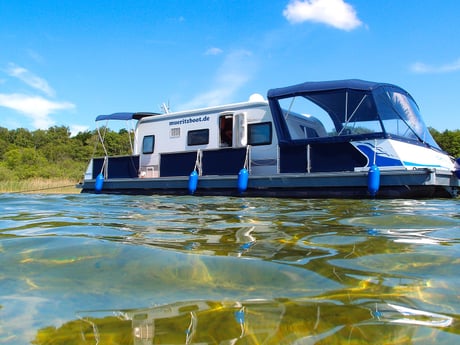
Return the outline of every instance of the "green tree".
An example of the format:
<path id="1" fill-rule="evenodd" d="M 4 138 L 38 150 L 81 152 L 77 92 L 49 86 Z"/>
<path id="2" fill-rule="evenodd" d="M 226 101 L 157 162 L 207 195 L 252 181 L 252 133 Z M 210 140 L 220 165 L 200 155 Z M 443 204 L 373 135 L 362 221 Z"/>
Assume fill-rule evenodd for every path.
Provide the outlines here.
<path id="1" fill-rule="evenodd" d="M 42 154 L 36 150 L 32 148 L 17 148 L 7 151 L 4 155 L 3 166 L 11 171 L 14 171 L 15 176 L 18 178 L 23 179 L 42 176 L 43 177 L 49 177 L 46 167 L 48 166 L 46 158 Z"/>
<path id="2" fill-rule="evenodd" d="M 0 160 L 2 159 L 4 154 L 9 148 L 10 144 L 8 140 L 9 136 L 9 132 L 7 128 L 0 127 Z"/>
<path id="3" fill-rule="evenodd" d="M 42 130 L 40 129 L 33 132 L 32 133 L 32 139 L 34 144 L 34 148 L 39 149 L 40 149 L 51 141 L 46 130 Z"/>
<path id="4" fill-rule="evenodd" d="M 65 143 L 69 141 L 70 139 L 71 133 L 69 128 L 64 126 L 52 126 L 54 127 L 50 127 L 47 131 L 47 136 L 49 139 L 49 141 L 51 141 L 55 143 Z"/>
<path id="5" fill-rule="evenodd" d="M 109 155 L 127 155 L 131 154 L 130 132 L 123 130 L 119 131 L 118 133 L 107 128 L 102 134 L 102 136 L 104 141 L 104 145 Z M 97 155 L 101 156 L 105 155 L 104 151 L 102 148 L 102 144 L 100 144 L 100 139 L 98 138 L 99 142 L 97 146 Z"/>
<path id="6" fill-rule="evenodd" d="M 454 157 L 460 157 L 460 130 L 446 130 L 442 133 L 432 128 L 429 128 L 431 134 L 436 141 L 442 149 Z"/>
<path id="7" fill-rule="evenodd" d="M 9 135 L 8 139 L 10 143 L 15 145 L 15 146 L 24 148 L 31 147 L 32 147 L 33 143 L 33 140 L 32 135 L 29 130 L 23 128 L 19 128 L 17 129 L 9 131 Z"/>
<path id="8" fill-rule="evenodd" d="M 80 132 L 71 139 L 76 142 L 77 142 L 82 146 L 88 146 L 88 145 L 92 146 L 94 143 L 93 138 L 95 133 L 90 131 L 86 131 L 84 132 Z"/>

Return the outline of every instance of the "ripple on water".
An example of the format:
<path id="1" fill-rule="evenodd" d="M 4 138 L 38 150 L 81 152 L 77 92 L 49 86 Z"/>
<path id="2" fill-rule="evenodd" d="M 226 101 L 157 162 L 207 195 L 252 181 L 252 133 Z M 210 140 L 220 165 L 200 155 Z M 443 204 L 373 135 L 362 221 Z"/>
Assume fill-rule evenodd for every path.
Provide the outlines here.
<path id="1" fill-rule="evenodd" d="M 460 251 L 459 239 L 460 205 L 458 200 L 308 200 L 294 199 L 96 195 L 0 195 L 0 343 L 30 343 L 35 339 L 62 339 L 63 344 L 74 336 L 94 340 L 93 325 L 101 325 L 99 334 L 106 339 L 128 338 L 134 344 L 136 330 L 133 325 L 156 315 L 155 329 L 151 328 L 157 342 L 161 339 L 175 343 L 210 342 L 209 336 L 231 342 L 285 343 L 308 342 L 365 344 L 386 334 L 385 343 L 457 343 L 460 308 L 458 298 Z M 98 319 L 91 310 L 112 310 L 119 313 L 114 317 L 105 314 Z M 132 320 L 126 317 L 138 310 L 148 318 Z M 195 334 L 198 338 L 193 338 L 194 319 L 199 321 Z M 178 311 L 173 316 L 165 311 Z"/>

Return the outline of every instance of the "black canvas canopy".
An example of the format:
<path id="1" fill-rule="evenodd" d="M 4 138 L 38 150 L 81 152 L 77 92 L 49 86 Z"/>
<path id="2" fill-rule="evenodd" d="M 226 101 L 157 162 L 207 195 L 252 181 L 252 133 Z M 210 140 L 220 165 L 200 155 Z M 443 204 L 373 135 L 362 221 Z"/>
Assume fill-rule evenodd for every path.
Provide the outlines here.
<path id="1" fill-rule="evenodd" d="M 421 141 L 432 146 L 438 147 L 421 118 L 418 106 L 410 94 L 402 88 L 392 84 L 353 79 L 329 81 L 310 82 L 269 90 L 267 95 L 277 127 L 279 137 L 283 140 L 290 140 L 289 130 L 283 118 L 285 114 L 289 114 L 290 109 L 282 110 L 280 102 L 291 99 L 293 105 L 294 99 L 303 98 L 317 105 L 327 113 L 334 126 L 337 133 L 345 133 L 344 127 L 352 127 L 366 129 L 366 132 L 382 133 L 383 136 L 402 136 L 408 139 Z"/>
<path id="2" fill-rule="evenodd" d="M 396 87 L 395 85 L 384 83 L 368 81 L 357 79 L 348 79 L 344 80 L 326 81 L 311 82 L 307 82 L 286 87 L 268 90 L 268 97 L 275 97 L 280 98 L 288 96 L 294 96 L 297 94 L 302 94 L 306 92 L 319 92 L 339 90 L 346 89 L 351 90 L 370 91 L 381 86 L 389 86 Z"/>
<path id="3" fill-rule="evenodd" d="M 306 98 L 319 106 L 329 113 L 333 121 L 339 128 L 341 124 L 348 122 L 352 115 L 354 120 L 363 121 L 374 121 L 379 119 L 379 109 L 377 109 L 376 98 L 388 89 L 397 90 L 398 92 L 410 97 L 406 91 L 392 84 L 373 82 L 355 79 L 348 80 L 327 81 L 315 82 L 308 82 L 287 87 L 268 90 L 268 99 L 279 99 L 300 96 Z"/>

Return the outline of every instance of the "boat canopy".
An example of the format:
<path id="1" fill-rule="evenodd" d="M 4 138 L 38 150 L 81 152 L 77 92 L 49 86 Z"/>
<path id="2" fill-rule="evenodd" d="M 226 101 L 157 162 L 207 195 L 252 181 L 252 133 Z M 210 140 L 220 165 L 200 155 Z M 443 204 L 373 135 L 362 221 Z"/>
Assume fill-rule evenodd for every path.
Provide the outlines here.
<path id="1" fill-rule="evenodd" d="M 283 88 L 269 90 L 268 94 L 268 98 L 275 98 L 280 99 L 289 97 L 302 96 L 313 102 L 328 112 L 334 122 L 338 124 L 345 124 L 351 115 L 363 121 L 371 121 L 378 120 L 379 114 L 376 102 L 370 97 L 378 88 L 383 87 L 389 88 L 396 90 L 410 98 L 412 98 L 407 92 L 400 88 L 390 84 L 373 82 L 355 79 L 349 80 L 328 81 L 320 82 L 308 82 Z"/>
<path id="2" fill-rule="evenodd" d="M 102 121 L 106 120 L 107 122 L 110 120 L 123 120 L 128 121 L 133 119 L 138 120 L 144 117 L 159 115 L 158 113 L 142 112 L 117 112 L 119 113 L 114 113 L 106 115 L 100 115 L 96 117 L 96 122 Z M 108 130 L 107 125 L 100 126 L 104 129 L 102 130 L 97 126 L 97 130 L 99 138 L 106 156 L 108 156 L 106 147 L 105 146 L 105 136 Z M 134 151 L 134 145 L 133 141 L 136 139 L 131 138 L 131 134 L 134 130 L 132 127 L 128 132 L 129 137 L 129 141 L 131 149 L 131 155 Z M 130 127 L 133 126 L 131 122 Z"/>
<path id="3" fill-rule="evenodd" d="M 310 113 L 311 109 L 300 104 L 307 101 L 322 109 L 327 115 L 332 128 L 328 128 L 328 136 L 351 134 L 380 133 L 384 136 L 395 136 L 422 142 L 434 147 L 439 148 L 421 118 L 417 104 L 409 93 L 400 87 L 391 84 L 367 81 L 355 79 L 345 80 L 314 82 L 308 82 L 287 87 L 268 90 L 268 98 L 274 113 L 278 112 L 280 123 L 285 122 L 281 119 L 286 117 L 291 113 L 316 115 Z M 286 125 L 279 135 L 289 141 L 289 129 Z"/>
<path id="4" fill-rule="evenodd" d="M 134 112 L 117 112 L 119 113 L 115 113 L 107 115 L 100 115 L 96 117 L 96 122 L 106 120 L 130 120 L 134 119 L 138 120 L 144 117 L 158 115 L 158 113 L 140 112 L 132 113 Z"/>
<path id="5" fill-rule="evenodd" d="M 338 90 L 343 89 L 366 90 L 370 90 L 374 89 L 379 86 L 388 85 L 394 86 L 390 84 L 374 82 L 356 79 L 349 79 L 347 80 L 324 81 L 314 82 L 307 82 L 286 87 L 280 88 L 272 89 L 268 91 L 268 97 L 277 97 L 277 98 L 295 95 L 298 94 L 302 94 L 305 92 L 317 92 Z"/>

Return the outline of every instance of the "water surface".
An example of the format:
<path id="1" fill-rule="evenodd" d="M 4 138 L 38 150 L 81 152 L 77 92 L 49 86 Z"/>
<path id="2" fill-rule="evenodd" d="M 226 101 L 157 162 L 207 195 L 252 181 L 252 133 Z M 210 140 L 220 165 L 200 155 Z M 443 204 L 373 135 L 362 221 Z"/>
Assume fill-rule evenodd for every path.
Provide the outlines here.
<path id="1" fill-rule="evenodd" d="M 460 302 L 458 293 L 460 254 L 460 200 L 310 200 L 253 198 L 86 195 L 36 195 L 2 194 L 0 201 L 0 344 L 330 344 L 451 344 L 460 342 Z"/>

